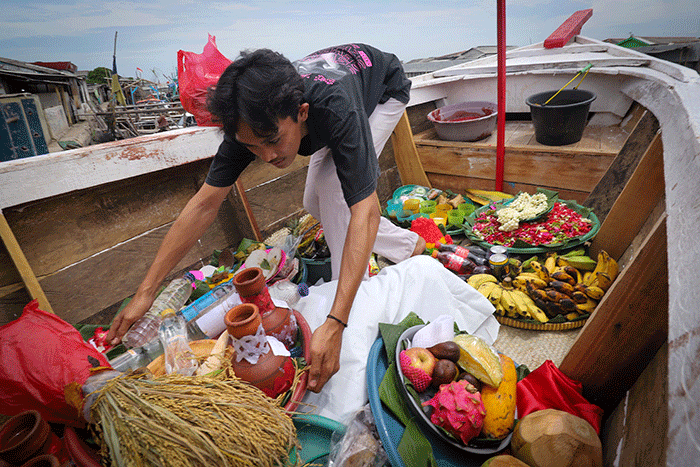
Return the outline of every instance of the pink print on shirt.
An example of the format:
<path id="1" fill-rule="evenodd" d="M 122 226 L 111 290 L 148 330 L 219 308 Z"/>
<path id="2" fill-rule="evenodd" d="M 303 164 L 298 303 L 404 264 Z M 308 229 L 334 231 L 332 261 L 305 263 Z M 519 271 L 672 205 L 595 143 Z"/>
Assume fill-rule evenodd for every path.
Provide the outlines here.
<path id="1" fill-rule="evenodd" d="M 333 47 L 319 51 L 304 58 L 295 64 L 301 76 L 305 78 L 316 73 L 314 80 L 332 84 L 337 80 L 349 73 L 356 74 L 362 69 L 371 67 L 372 63 L 369 57 L 356 45 L 352 44 L 350 45 Z"/>

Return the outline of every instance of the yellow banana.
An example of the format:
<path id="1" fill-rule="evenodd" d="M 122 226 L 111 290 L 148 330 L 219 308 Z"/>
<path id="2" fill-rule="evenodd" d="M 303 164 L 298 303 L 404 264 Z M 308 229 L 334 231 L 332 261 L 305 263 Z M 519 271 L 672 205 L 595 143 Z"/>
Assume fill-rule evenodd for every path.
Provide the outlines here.
<path id="1" fill-rule="evenodd" d="M 580 304 L 586 303 L 589 297 L 584 292 L 577 290 L 576 289 L 572 295 L 572 299 L 575 303 Z"/>
<path id="2" fill-rule="evenodd" d="M 495 313 L 501 316 L 507 316 L 506 310 L 503 307 L 503 306 L 499 303 L 495 305 L 495 309 L 496 309 Z"/>
<path id="3" fill-rule="evenodd" d="M 483 283 L 488 282 L 497 282 L 496 277 L 490 274 L 473 274 L 467 279 L 467 283 L 476 289 L 478 289 Z"/>
<path id="4" fill-rule="evenodd" d="M 564 282 L 569 284 L 573 287 L 576 283 L 576 279 L 570 275 L 566 272 L 562 270 L 563 271 L 559 271 L 555 272 L 551 275 L 551 279 L 554 280 Z"/>
<path id="5" fill-rule="evenodd" d="M 518 290 L 514 290 L 509 292 L 516 306 L 517 313 L 521 316 L 528 319 L 535 319 L 530 315 L 528 306 L 525 300 L 526 294 Z"/>
<path id="6" fill-rule="evenodd" d="M 488 297 L 487 297 L 491 303 L 495 305 L 495 304 L 500 302 L 501 300 L 502 293 L 504 289 L 499 285 L 501 284 L 496 284 L 496 285 L 491 291 Z M 508 311 L 507 307 L 505 311 Z"/>
<path id="7" fill-rule="evenodd" d="M 598 272 L 606 272 L 608 265 L 608 260 L 611 257 L 602 249 L 597 256 L 597 262 L 595 267 L 592 271 L 593 278 L 595 278 Z"/>
<path id="8" fill-rule="evenodd" d="M 597 286 L 588 286 L 585 290 L 585 295 L 586 295 L 592 299 L 597 300 L 601 300 L 605 292 L 603 289 Z"/>
<path id="9" fill-rule="evenodd" d="M 596 301 L 589 298 L 586 303 L 582 304 L 576 304 L 576 307 L 579 313 L 592 313 L 595 309 L 597 305 Z"/>
<path id="10" fill-rule="evenodd" d="M 531 265 L 535 272 L 539 277 L 541 279 L 547 282 L 548 283 L 551 279 L 548 270 L 544 268 L 540 262 L 536 261 L 531 261 Z"/>
<path id="11" fill-rule="evenodd" d="M 503 306 L 507 313 L 512 313 L 516 315 L 518 314 L 517 310 L 517 306 L 510 290 L 501 289 L 500 302 L 502 306 Z"/>
<path id="12" fill-rule="evenodd" d="M 570 312 L 566 314 L 565 317 L 567 320 L 571 321 L 575 319 L 579 316 L 577 312 Z"/>
<path id="13" fill-rule="evenodd" d="M 611 282 L 615 280 L 619 272 L 619 266 L 616 260 L 609 256 L 609 254 L 603 250 L 599 253 L 605 257 L 605 268 L 603 272 L 605 272 L 610 276 Z"/>
<path id="14" fill-rule="evenodd" d="M 547 256 L 547 257 L 544 263 L 544 266 L 551 275 L 554 271 L 556 267 L 556 253 L 552 253 Z"/>
<path id="15" fill-rule="evenodd" d="M 565 272 L 569 275 L 575 279 L 575 283 L 571 285 L 574 285 L 581 282 L 582 280 L 582 276 L 579 270 L 572 266 L 564 266 L 564 272 Z"/>
<path id="16" fill-rule="evenodd" d="M 592 272 L 590 271 L 588 271 L 583 274 L 582 283 L 587 286 L 590 285 L 590 284 L 594 277 Z"/>
<path id="17" fill-rule="evenodd" d="M 547 322 L 549 320 L 544 312 L 541 308 L 537 306 L 533 299 L 528 295 L 524 293 L 519 294 L 526 305 L 528 310 L 528 314 L 532 317 L 531 318 L 543 323 Z M 518 294 L 519 291 L 515 290 L 513 294 Z"/>
<path id="18" fill-rule="evenodd" d="M 519 276 L 513 279 L 513 287 L 518 290 L 521 290 L 525 292 L 527 291 L 527 280 Z"/>
<path id="19" fill-rule="evenodd" d="M 488 299 L 490 295 L 495 287 L 499 287 L 497 283 L 493 282 L 485 282 L 479 286 L 477 290 L 477 291 L 483 295 Z"/>
<path id="20" fill-rule="evenodd" d="M 595 277 L 591 283 L 591 286 L 596 286 L 601 288 L 602 290 L 607 291 L 612 284 L 612 280 L 610 276 L 609 276 L 607 272 L 597 272 Z"/>

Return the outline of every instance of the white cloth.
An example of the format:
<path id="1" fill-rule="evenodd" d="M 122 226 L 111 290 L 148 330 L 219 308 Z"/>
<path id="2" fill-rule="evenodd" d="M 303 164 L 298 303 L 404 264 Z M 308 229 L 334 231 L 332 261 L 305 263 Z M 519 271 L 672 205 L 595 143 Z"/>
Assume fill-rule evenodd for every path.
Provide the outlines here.
<path id="1" fill-rule="evenodd" d="M 325 146 L 310 157 L 303 202 L 305 209 L 322 224 L 325 238 L 331 254 L 332 279 L 337 279 L 339 275 L 341 258 L 351 214 L 343 195 L 340 183 L 330 149 Z M 418 235 L 406 229 L 400 228 L 384 217 L 381 218 L 373 251 L 395 263 L 405 260 L 411 256 L 418 240 Z M 404 112 L 406 105 L 393 98 L 377 106 L 369 118 L 376 155 L 379 156 L 392 132 Z M 369 278 L 368 271 L 365 271 L 365 279 Z"/>
<path id="2" fill-rule="evenodd" d="M 435 260 L 422 254 L 384 269 L 377 275 L 362 283 L 358 290 L 343 337 L 340 359 L 340 369 L 328 382 L 319 394 L 307 391 L 303 401 L 309 406 L 300 405 L 300 410 L 312 411 L 328 418 L 344 423 L 368 401 L 366 378 L 367 360 L 371 346 L 379 335 L 379 322 L 397 324 L 413 311 L 425 322 L 433 321 L 441 315 L 448 314 L 452 316 L 459 329 L 478 335 L 491 344 L 495 343 L 500 325 L 493 315 L 494 308 L 486 298 Z M 304 317 L 313 331 L 325 321 L 334 298 L 337 280 L 311 287 L 310 294 L 299 301 L 296 308 Z"/>

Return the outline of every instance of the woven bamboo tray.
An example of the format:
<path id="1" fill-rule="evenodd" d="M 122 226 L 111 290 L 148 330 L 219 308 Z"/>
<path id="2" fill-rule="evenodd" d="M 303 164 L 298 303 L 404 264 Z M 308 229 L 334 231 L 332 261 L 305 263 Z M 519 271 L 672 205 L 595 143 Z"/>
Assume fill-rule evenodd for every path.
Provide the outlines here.
<path id="1" fill-rule="evenodd" d="M 495 315 L 496 319 L 502 324 L 508 326 L 522 329 L 542 331 L 560 331 L 574 329 L 583 327 L 588 318 L 574 321 L 559 323 L 543 323 L 539 324 L 521 321 L 506 317 Z"/>

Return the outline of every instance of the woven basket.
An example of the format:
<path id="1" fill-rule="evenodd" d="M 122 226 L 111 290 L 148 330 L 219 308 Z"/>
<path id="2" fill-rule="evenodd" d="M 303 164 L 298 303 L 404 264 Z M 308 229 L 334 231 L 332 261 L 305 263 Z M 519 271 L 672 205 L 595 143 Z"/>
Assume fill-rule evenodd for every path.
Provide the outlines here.
<path id="1" fill-rule="evenodd" d="M 588 318 L 574 321 L 559 323 L 543 323 L 539 324 L 521 321 L 507 317 L 499 316 L 497 314 L 496 318 L 501 324 L 516 328 L 540 331 L 560 331 L 574 329 L 582 327 L 586 322 Z"/>

